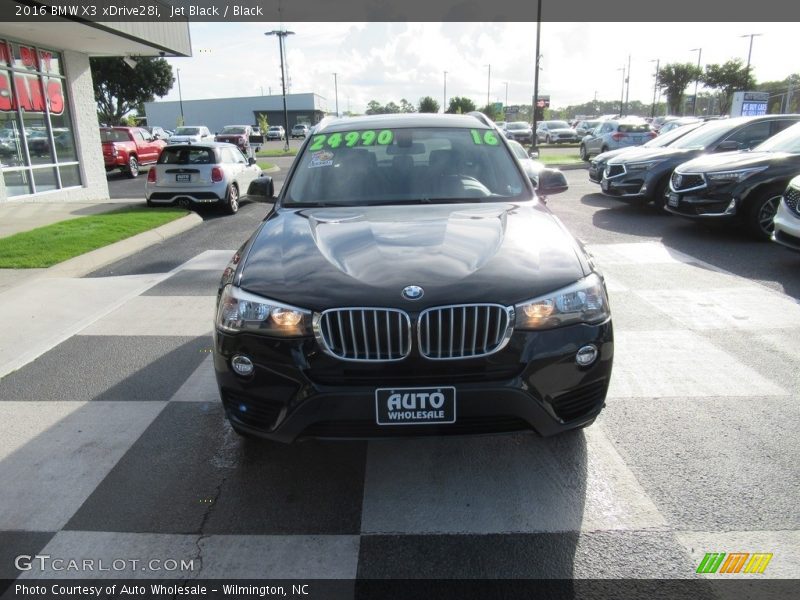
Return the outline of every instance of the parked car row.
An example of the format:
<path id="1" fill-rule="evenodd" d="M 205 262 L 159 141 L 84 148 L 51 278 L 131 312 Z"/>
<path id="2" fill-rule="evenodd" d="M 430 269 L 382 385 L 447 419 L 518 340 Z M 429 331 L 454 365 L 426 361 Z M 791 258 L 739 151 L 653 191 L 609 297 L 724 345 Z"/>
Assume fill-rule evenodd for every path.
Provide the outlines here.
<path id="1" fill-rule="evenodd" d="M 772 239 L 800 250 L 800 224 L 794 222 L 800 218 L 797 205 L 797 183 L 791 183 L 800 172 L 800 115 L 783 115 L 735 118 L 684 125 L 639 148 L 628 149 L 614 155 L 602 154 L 590 166 L 590 180 L 600 183 L 602 193 L 630 203 L 646 204 L 651 202 L 670 213 L 697 220 L 734 223 L 742 226 L 758 239 Z M 780 224 L 776 234 L 775 223 Z"/>

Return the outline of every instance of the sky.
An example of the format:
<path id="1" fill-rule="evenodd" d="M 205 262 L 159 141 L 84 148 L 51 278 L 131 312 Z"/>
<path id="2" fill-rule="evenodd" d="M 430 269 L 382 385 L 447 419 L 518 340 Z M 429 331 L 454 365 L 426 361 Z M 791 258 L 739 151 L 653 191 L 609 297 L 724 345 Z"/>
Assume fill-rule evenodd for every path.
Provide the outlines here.
<path id="1" fill-rule="evenodd" d="M 280 61 L 277 36 L 264 36 L 264 32 L 284 27 L 295 34 L 285 38 L 291 93 L 315 92 L 326 99 L 329 111 L 335 111 L 334 73 L 337 73 L 339 111 L 364 112 L 370 99 L 383 104 L 403 98 L 416 105 L 421 97 L 430 95 L 442 105 L 445 70 L 448 96 L 469 96 L 479 107 L 485 105 L 488 91 L 491 102 L 530 104 L 533 93 L 536 23 L 240 23 L 190 23 L 193 57 L 168 59 L 174 70 L 179 68 L 183 100 L 280 94 Z M 792 49 L 798 32 L 796 23 L 546 23 L 541 24 L 540 95 L 549 94 L 553 108 L 597 100 L 618 100 L 621 96 L 623 73 L 630 55 L 630 100 L 652 103 L 656 60 L 665 63 L 685 62 L 705 64 L 722 63 L 735 57 L 747 62 L 751 33 L 761 34 L 753 39 L 751 65 L 757 81 L 781 80 L 800 69 L 800 54 Z M 177 84 L 164 100 L 178 100 Z"/>

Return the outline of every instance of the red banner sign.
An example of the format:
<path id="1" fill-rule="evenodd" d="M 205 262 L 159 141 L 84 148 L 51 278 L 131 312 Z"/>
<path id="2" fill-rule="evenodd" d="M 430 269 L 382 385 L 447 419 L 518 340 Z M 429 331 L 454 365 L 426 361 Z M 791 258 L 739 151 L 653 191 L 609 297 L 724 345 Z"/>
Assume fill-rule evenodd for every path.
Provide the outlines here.
<path id="1" fill-rule="evenodd" d="M 64 101 L 62 84 L 60 79 L 49 79 L 44 86 L 39 76 L 14 73 L 14 86 L 16 90 L 16 96 L 13 92 L 10 84 L 8 72 L 0 73 L 0 111 L 7 112 L 20 108 L 27 112 L 36 113 L 43 113 L 47 102 L 51 115 L 61 115 L 64 110 Z"/>

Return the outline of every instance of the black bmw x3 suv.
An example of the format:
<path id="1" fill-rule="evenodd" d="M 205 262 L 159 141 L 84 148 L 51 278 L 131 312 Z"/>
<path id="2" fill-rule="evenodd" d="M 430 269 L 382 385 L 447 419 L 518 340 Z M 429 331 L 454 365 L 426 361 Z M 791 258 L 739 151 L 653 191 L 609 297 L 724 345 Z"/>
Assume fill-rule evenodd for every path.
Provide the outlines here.
<path id="1" fill-rule="evenodd" d="M 546 436 L 591 424 L 604 405 L 613 359 L 613 333 L 605 283 L 587 254 L 540 198 L 565 189 L 565 180 L 559 171 L 539 172 L 538 194 L 496 126 L 478 114 L 464 115 L 395 115 L 328 120 L 316 126 L 299 152 L 272 210 L 248 241 L 236 253 L 221 279 L 215 320 L 214 367 L 227 418 L 238 433 L 287 442 L 300 438 L 368 438 L 405 435 L 494 433 L 532 429 Z"/>

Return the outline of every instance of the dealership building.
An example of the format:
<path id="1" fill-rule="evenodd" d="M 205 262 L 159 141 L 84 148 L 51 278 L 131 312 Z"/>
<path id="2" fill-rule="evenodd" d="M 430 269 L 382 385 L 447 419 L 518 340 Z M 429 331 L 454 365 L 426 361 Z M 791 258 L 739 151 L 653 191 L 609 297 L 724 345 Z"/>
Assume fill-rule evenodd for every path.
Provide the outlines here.
<path id="1" fill-rule="evenodd" d="M 188 22 L 97 23 L 63 20 L 56 22 L 0 22 L 0 176 L 0 201 L 93 201 L 105 199 L 109 195 L 98 127 L 97 107 L 94 97 L 89 58 L 95 56 L 124 56 L 135 60 L 137 56 L 191 56 L 191 49 Z"/>
<path id="2" fill-rule="evenodd" d="M 219 132 L 225 125 L 257 125 L 259 116 L 265 115 L 270 125 L 281 125 L 289 130 L 296 124 L 315 125 L 327 114 L 327 102 L 325 98 L 314 93 L 286 94 L 286 107 L 288 118 L 288 128 L 284 123 L 283 95 L 277 95 L 174 101 L 158 101 L 145 103 L 145 113 L 148 125 L 172 130 L 181 122 L 187 126 L 207 126 L 211 132 Z"/>

